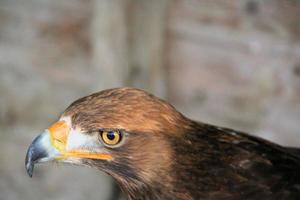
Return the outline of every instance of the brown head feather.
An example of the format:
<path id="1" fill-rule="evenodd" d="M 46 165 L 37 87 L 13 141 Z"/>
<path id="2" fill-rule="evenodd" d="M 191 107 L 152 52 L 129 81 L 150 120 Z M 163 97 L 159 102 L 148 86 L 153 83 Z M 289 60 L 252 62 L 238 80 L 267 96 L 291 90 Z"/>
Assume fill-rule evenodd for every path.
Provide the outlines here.
<path id="1" fill-rule="evenodd" d="M 128 131 L 133 131 L 155 133 L 164 131 L 167 133 L 180 133 L 181 128 L 187 125 L 188 120 L 172 106 L 166 102 L 142 90 L 131 88 L 117 88 L 113 89 L 105 90 L 82 98 L 76 101 L 69 106 L 64 113 L 63 116 L 72 116 L 72 121 L 74 126 L 79 126 L 84 129 L 90 129 L 102 127 L 105 128 L 116 128 L 125 129 Z"/>

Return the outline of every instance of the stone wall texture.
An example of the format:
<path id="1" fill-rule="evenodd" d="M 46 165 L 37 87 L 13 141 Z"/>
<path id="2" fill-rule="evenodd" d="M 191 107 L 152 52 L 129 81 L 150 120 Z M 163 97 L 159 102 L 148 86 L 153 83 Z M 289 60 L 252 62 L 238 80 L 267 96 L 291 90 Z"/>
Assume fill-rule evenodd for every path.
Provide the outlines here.
<path id="1" fill-rule="evenodd" d="M 110 177 L 93 169 L 55 164 L 41 165 L 36 167 L 33 179 L 28 178 L 24 168 L 24 160 L 27 148 L 32 139 L 58 118 L 61 112 L 73 101 L 89 93 L 116 86 L 132 86 L 142 88 L 168 100 L 186 115 L 197 120 L 233 128 L 266 138 L 284 145 L 300 146 L 300 1 L 294 0 L 128 0 L 74 0 L 70 1 L 50 0 L 0 0 L 0 199 L 7 200 L 21 199 L 26 200 L 42 199 L 49 200 L 109 199 L 112 190 Z"/>

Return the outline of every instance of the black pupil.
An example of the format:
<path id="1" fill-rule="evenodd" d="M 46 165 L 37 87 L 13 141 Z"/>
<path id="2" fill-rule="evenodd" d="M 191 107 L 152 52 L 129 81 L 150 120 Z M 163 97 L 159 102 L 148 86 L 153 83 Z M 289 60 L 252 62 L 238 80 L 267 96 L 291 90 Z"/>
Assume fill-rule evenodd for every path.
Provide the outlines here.
<path id="1" fill-rule="evenodd" d="M 107 134 L 107 138 L 110 140 L 114 140 L 115 139 L 115 135 L 113 131 L 109 131 Z"/>

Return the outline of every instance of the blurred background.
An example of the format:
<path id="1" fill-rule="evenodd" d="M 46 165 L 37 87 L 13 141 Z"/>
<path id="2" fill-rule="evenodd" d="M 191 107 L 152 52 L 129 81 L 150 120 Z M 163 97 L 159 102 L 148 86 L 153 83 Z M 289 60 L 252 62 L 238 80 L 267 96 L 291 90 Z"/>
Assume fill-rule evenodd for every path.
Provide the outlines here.
<path id="1" fill-rule="evenodd" d="M 110 178 L 101 172 L 89 168 L 51 164 L 37 166 L 32 180 L 27 176 L 24 166 L 24 160 L 27 148 L 35 136 L 55 121 L 67 106 L 78 98 L 103 89 L 121 86 L 131 86 L 144 89 L 171 102 L 184 114 L 197 120 L 233 128 L 266 138 L 284 145 L 300 147 L 300 0 L 108 0 L 74 0 L 70 1 L 52 0 L 0 0 L 0 200 L 33 200 L 37 199 L 52 200 L 109 199 L 112 191 Z"/>

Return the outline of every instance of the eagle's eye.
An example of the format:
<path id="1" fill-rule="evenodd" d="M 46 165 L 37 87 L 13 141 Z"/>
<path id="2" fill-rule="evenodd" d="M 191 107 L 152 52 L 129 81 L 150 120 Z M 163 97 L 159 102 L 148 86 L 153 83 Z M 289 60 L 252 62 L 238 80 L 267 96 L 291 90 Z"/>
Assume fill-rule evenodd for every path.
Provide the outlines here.
<path id="1" fill-rule="evenodd" d="M 102 140 L 105 145 L 112 146 L 116 145 L 120 143 L 122 139 L 122 135 L 120 131 L 116 130 L 103 130 L 100 134 Z"/>

